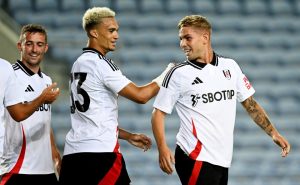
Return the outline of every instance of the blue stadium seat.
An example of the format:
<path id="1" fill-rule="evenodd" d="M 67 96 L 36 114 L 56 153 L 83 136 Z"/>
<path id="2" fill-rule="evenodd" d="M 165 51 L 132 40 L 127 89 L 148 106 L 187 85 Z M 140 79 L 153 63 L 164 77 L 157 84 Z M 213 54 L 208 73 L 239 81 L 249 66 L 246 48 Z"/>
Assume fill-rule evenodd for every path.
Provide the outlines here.
<path id="1" fill-rule="evenodd" d="M 86 7 L 85 5 L 86 5 L 84 1 L 85 0 L 61 0 L 61 9 L 63 12 L 68 11 L 84 11 Z"/>
<path id="2" fill-rule="evenodd" d="M 258 32 L 265 31 L 266 29 L 266 24 L 271 20 L 265 16 L 255 15 L 250 15 L 252 16 L 248 16 L 241 18 L 237 18 L 241 21 L 239 21 L 239 27 L 241 31 L 248 32 Z"/>
<path id="3" fill-rule="evenodd" d="M 268 7 L 266 1 L 258 0 L 253 0 L 247 1 L 248 0 L 244 1 L 245 3 L 245 13 L 250 14 L 256 15 L 258 14 L 263 15 L 267 15 L 268 13 Z"/>
<path id="4" fill-rule="evenodd" d="M 51 11 L 57 11 L 59 8 L 57 0 L 35 0 L 35 7 L 37 11 L 46 11 L 53 10 Z M 54 12 L 52 13 L 55 14 Z"/>
<path id="5" fill-rule="evenodd" d="M 142 0 L 141 4 L 142 12 L 147 13 L 151 12 L 152 13 L 163 13 L 164 9 L 163 5 L 161 0 L 150 0 L 152 1 L 146 0 Z"/>
<path id="6" fill-rule="evenodd" d="M 288 1 L 275 1 L 277 0 L 273 1 L 271 0 L 270 3 L 270 12 L 273 14 L 283 15 L 283 14 L 287 15 L 285 14 L 289 15 L 293 14 L 292 4 Z"/>
<path id="7" fill-rule="evenodd" d="M 32 9 L 33 8 L 32 1 L 30 0 L 9 0 L 8 3 L 9 3 L 9 7 L 10 11 L 14 13 L 19 10 L 26 9 L 24 10 L 28 9 Z"/>
<path id="8" fill-rule="evenodd" d="M 28 10 L 24 11 L 19 11 L 15 13 L 15 19 L 22 25 L 28 24 L 31 23 L 40 24 L 44 26 L 48 29 L 48 28 L 52 28 L 54 24 L 54 19 L 53 12 L 49 11 L 37 12 L 26 11 Z"/>
<path id="9" fill-rule="evenodd" d="M 215 2 L 210 0 L 211 1 L 201 0 L 195 0 L 191 6 L 192 12 L 197 13 L 195 14 L 200 14 L 204 15 L 207 14 L 211 14 L 215 13 L 216 9 L 216 7 Z"/>
<path id="10" fill-rule="evenodd" d="M 241 8 L 240 1 L 236 0 L 227 0 L 225 1 L 218 1 L 218 12 L 220 12 L 222 14 L 228 14 L 233 15 L 241 13 Z"/>
<path id="11" fill-rule="evenodd" d="M 279 100 L 278 105 L 278 109 L 280 114 L 283 115 L 287 115 L 285 116 L 292 114 L 300 114 L 300 110 L 299 109 L 300 105 L 300 101 L 296 101 L 298 100 L 294 97 L 281 97 Z M 287 88 L 286 90 L 288 90 Z"/>
<path id="12" fill-rule="evenodd" d="M 110 7 L 111 4 L 109 0 L 89 0 L 89 7 Z"/>
<path id="13" fill-rule="evenodd" d="M 74 29 L 82 29 L 82 16 L 84 12 L 79 10 L 75 12 L 62 12 L 51 16 L 54 17 L 54 27 L 61 29 L 67 29 L 65 28 Z"/>
<path id="14" fill-rule="evenodd" d="M 294 7 L 295 5 L 294 9 L 295 7 L 296 13 L 296 15 L 300 15 L 300 1 L 298 1 L 296 0 L 295 3 Z"/>
<path id="15" fill-rule="evenodd" d="M 138 7 L 136 3 L 136 0 L 125 0 L 127 1 L 122 0 L 118 0 L 114 2 L 116 2 L 116 11 L 120 13 L 132 13 L 136 12 L 137 14 L 138 10 L 139 12 Z"/>
<path id="16" fill-rule="evenodd" d="M 121 28 L 125 30 L 133 30 L 137 28 L 137 23 L 139 19 L 137 19 L 135 14 L 125 13 L 125 12 L 121 14 L 118 14 L 117 12 L 116 18 L 120 27 Z M 125 32 L 127 31 L 123 31 L 121 32 Z"/>
<path id="17" fill-rule="evenodd" d="M 167 7 L 169 12 L 172 13 L 185 13 L 187 14 L 189 10 L 189 1 L 183 0 L 185 1 L 181 0 L 169 0 L 168 3 L 168 7 Z"/>
<path id="18" fill-rule="evenodd" d="M 87 37 L 84 31 L 75 29 L 59 29 L 61 30 L 53 29 L 49 29 L 48 32 L 48 41 L 50 45 L 50 49 L 54 48 L 51 46 L 59 45 L 59 48 L 61 48 L 61 46 L 65 46 L 77 48 L 82 48 L 86 46 L 87 41 Z"/>

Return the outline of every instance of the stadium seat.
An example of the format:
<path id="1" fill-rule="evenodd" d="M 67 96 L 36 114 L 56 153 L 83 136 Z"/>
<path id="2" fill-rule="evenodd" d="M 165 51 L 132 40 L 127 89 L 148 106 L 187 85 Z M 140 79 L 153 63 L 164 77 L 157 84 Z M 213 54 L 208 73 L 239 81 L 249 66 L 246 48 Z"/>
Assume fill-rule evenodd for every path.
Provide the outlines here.
<path id="1" fill-rule="evenodd" d="M 15 13 L 16 10 L 28 9 L 32 9 L 33 8 L 32 1 L 30 0 L 10 0 L 8 2 L 9 4 L 9 8 L 11 12 Z"/>
<path id="2" fill-rule="evenodd" d="M 183 0 L 185 1 L 181 0 L 170 0 L 168 1 L 168 5 L 167 7 L 169 12 L 172 13 L 176 14 L 177 13 L 188 13 L 189 9 L 189 1 Z"/>
<path id="3" fill-rule="evenodd" d="M 53 11 L 57 11 L 59 7 L 58 4 L 57 0 L 35 0 L 35 7 L 37 11 L 48 11 L 52 10 Z M 53 13 L 54 15 L 54 12 Z"/>
<path id="4" fill-rule="evenodd" d="M 197 0 L 194 0 L 192 5 L 191 3 L 191 7 L 192 11 L 193 12 L 197 14 L 201 14 L 203 15 L 207 14 L 211 14 L 215 13 L 216 7 L 215 3 L 214 2 L 214 1 Z"/>
<path id="5" fill-rule="evenodd" d="M 141 4 L 142 12 L 147 13 L 163 13 L 164 9 L 163 5 L 161 0 L 150 0 L 152 1 L 146 0 L 142 0 Z"/>
<path id="6" fill-rule="evenodd" d="M 82 19 L 83 11 L 81 10 L 79 10 L 75 12 L 62 12 L 51 16 L 54 17 L 54 27 L 62 29 L 67 29 L 65 28 L 72 29 L 82 29 Z"/>
<path id="7" fill-rule="evenodd" d="M 295 7 L 296 13 L 296 15 L 300 15 L 300 1 L 298 1 L 296 0 L 295 3 L 294 7 L 295 5 L 294 9 Z"/>
<path id="8" fill-rule="evenodd" d="M 228 14 L 233 15 L 241 13 L 241 8 L 240 1 L 236 0 L 227 0 L 225 1 L 218 1 L 218 12 L 220 12 L 222 14 Z"/>
<path id="9" fill-rule="evenodd" d="M 87 41 L 87 36 L 83 30 L 71 29 L 64 28 L 66 29 L 60 28 L 62 29 L 49 29 L 48 32 L 48 37 L 49 35 L 48 41 L 50 44 L 51 45 L 57 45 L 55 44 L 62 46 L 80 47 L 84 47 L 86 45 Z"/>
<path id="10" fill-rule="evenodd" d="M 15 13 L 15 17 L 21 25 L 30 24 L 39 24 L 43 25 L 46 29 L 52 28 L 54 24 L 54 22 L 53 11 L 34 12 L 29 11 L 25 10 L 27 11 L 19 11 Z"/>
<path id="11" fill-rule="evenodd" d="M 138 9 L 137 3 L 136 5 L 136 0 L 125 0 L 127 1 L 121 0 L 117 0 L 115 1 L 116 3 L 116 7 L 115 7 L 117 12 L 122 13 L 131 13 L 131 14 L 135 12 L 136 14 L 139 10 Z"/>
<path id="12" fill-rule="evenodd" d="M 288 1 L 273 1 L 271 0 L 270 3 L 270 12 L 273 14 L 283 15 L 283 14 L 287 15 L 285 14 L 289 15 L 293 14 L 293 11 L 291 3 Z"/>
<path id="13" fill-rule="evenodd" d="M 111 3 L 109 0 L 89 0 L 89 5 L 88 3 L 89 7 L 110 7 Z"/>
<path id="14" fill-rule="evenodd" d="M 85 0 L 61 0 L 61 9 L 63 12 L 68 11 L 84 11 L 86 9 L 85 6 L 86 5 L 84 1 Z"/>
<path id="15" fill-rule="evenodd" d="M 263 15 L 267 15 L 268 13 L 268 9 L 266 1 L 259 0 L 255 0 L 247 1 L 248 0 L 244 1 L 245 5 L 245 13 L 247 14 L 256 15 L 258 14 Z"/>

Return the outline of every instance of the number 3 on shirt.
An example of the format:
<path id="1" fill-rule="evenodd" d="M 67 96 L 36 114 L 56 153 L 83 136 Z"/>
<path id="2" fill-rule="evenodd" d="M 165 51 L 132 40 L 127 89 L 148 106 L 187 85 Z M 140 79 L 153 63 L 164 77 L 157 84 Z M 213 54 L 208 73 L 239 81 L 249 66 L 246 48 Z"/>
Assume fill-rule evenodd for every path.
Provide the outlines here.
<path id="1" fill-rule="evenodd" d="M 77 79 L 78 81 L 78 82 L 76 86 L 77 92 L 75 92 L 83 97 L 83 104 L 80 104 L 80 102 L 78 100 L 74 101 L 73 93 L 71 89 L 71 112 L 72 114 L 75 113 L 75 109 L 76 109 L 81 112 L 85 112 L 88 110 L 90 103 L 90 98 L 88 94 L 85 90 L 81 88 L 81 86 L 86 79 L 87 73 L 76 72 L 78 73 L 71 73 L 71 85 L 75 79 L 75 84 Z"/>

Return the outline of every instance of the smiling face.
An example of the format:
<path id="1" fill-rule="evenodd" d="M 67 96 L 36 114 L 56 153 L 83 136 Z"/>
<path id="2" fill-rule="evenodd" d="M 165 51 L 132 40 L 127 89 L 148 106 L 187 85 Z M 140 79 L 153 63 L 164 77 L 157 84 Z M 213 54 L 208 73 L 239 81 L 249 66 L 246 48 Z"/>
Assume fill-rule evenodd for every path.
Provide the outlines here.
<path id="1" fill-rule="evenodd" d="M 46 37 L 45 34 L 38 32 L 25 32 L 21 37 L 20 41 L 18 42 L 17 46 L 21 54 L 21 60 L 27 67 L 35 72 L 39 69 L 39 65 L 48 49 L 48 45 L 46 41 Z"/>
<path id="2" fill-rule="evenodd" d="M 180 45 L 181 48 L 184 52 L 188 60 L 196 60 L 200 59 L 200 61 L 203 57 L 204 53 L 209 45 L 209 33 L 206 31 L 202 29 L 196 27 L 190 26 L 184 26 L 179 29 L 179 33 Z"/>
<path id="3" fill-rule="evenodd" d="M 115 18 L 113 17 L 108 17 L 106 18 L 102 18 L 101 23 L 100 23 L 91 31 L 92 33 L 91 34 L 94 38 L 96 42 L 97 49 L 104 55 L 110 51 L 114 51 L 116 48 L 116 43 L 119 37 L 118 32 L 119 27 L 117 22 Z"/>

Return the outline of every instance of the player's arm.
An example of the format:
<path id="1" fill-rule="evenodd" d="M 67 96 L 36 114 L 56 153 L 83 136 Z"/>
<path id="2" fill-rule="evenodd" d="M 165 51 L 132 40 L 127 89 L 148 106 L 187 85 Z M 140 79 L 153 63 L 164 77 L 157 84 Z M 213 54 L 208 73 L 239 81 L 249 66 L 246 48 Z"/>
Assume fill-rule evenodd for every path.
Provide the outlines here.
<path id="1" fill-rule="evenodd" d="M 134 146 L 135 146 L 144 150 L 145 151 L 146 151 L 151 148 L 152 142 L 150 138 L 143 134 L 131 133 L 121 128 L 119 128 L 119 138 L 127 141 Z"/>
<path id="2" fill-rule="evenodd" d="M 119 94 L 120 95 L 135 102 L 140 104 L 144 104 L 148 102 L 149 100 L 157 94 L 159 90 L 159 86 L 154 82 L 152 82 L 146 85 L 142 86 L 138 86 L 131 82 L 120 91 Z"/>
<path id="3" fill-rule="evenodd" d="M 59 150 L 56 145 L 54 134 L 52 128 L 50 131 L 51 150 L 52 152 L 52 159 L 54 163 L 54 166 L 59 176 L 60 173 L 61 163 L 61 158 Z"/>
<path id="4" fill-rule="evenodd" d="M 164 112 L 158 109 L 154 108 L 152 115 L 152 129 L 157 145 L 157 146 L 159 153 L 159 163 L 160 167 L 164 172 L 168 174 L 172 174 L 173 170 L 172 164 L 176 163 L 175 162 L 175 160 L 174 156 L 168 146 L 166 142 L 165 135 L 165 130 L 164 126 L 165 114 Z"/>
<path id="5" fill-rule="evenodd" d="M 56 83 L 53 83 L 53 84 L 43 90 L 42 94 L 32 101 L 30 102 L 24 103 L 20 103 L 6 107 L 11 116 L 14 120 L 19 122 L 26 119 L 27 118 L 35 112 L 38 107 L 44 103 L 51 103 L 55 101 L 58 96 L 60 91 L 59 90 L 57 87 L 54 91 L 55 86 L 56 88 Z"/>
<path id="6" fill-rule="evenodd" d="M 268 135 L 272 137 L 273 141 L 282 148 L 282 153 L 281 153 L 283 157 L 287 156 L 290 150 L 290 145 L 288 141 L 282 136 L 280 134 L 275 127 L 271 122 L 267 114 L 263 108 L 258 104 L 253 97 L 254 96 L 251 96 L 241 103 L 246 110 L 250 116 L 258 126 L 260 126 Z"/>
<path id="7" fill-rule="evenodd" d="M 130 83 L 122 89 L 119 93 L 119 95 L 120 95 L 137 103 L 144 104 L 146 103 L 153 97 L 157 94 L 162 83 L 164 78 L 168 72 L 174 65 L 174 63 L 170 63 L 164 71 L 156 78 L 150 83 L 146 85 L 142 86 L 138 86 L 133 83 Z"/>

